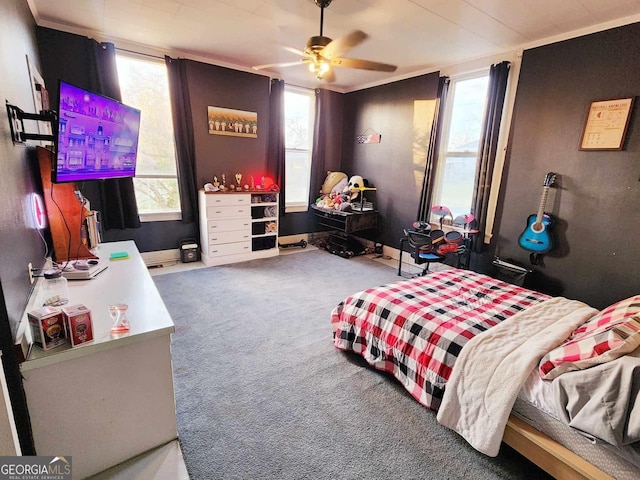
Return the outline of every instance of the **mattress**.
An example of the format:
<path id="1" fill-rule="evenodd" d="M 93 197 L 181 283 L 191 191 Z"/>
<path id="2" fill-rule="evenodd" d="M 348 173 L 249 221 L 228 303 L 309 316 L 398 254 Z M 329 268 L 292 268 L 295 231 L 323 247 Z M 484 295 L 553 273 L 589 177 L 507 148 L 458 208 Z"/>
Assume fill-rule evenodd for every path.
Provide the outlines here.
<path id="1" fill-rule="evenodd" d="M 614 447 L 602 442 L 593 441 L 555 418 L 535 405 L 519 396 L 514 405 L 512 413 L 545 435 L 584 459 L 604 472 L 619 480 L 638 480 L 640 476 L 640 442 L 621 448 Z"/>

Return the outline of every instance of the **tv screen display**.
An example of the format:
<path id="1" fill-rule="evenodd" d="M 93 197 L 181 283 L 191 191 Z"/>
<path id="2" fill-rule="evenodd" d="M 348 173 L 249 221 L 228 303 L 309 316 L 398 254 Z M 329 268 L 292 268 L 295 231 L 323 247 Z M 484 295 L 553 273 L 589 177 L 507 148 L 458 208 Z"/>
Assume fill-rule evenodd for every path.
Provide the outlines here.
<path id="1" fill-rule="evenodd" d="M 59 87 L 58 130 L 56 148 L 57 160 L 53 166 L 52 180 L 56 183 L 128 177 L 135 175 L 140 119 L 140 111 L 108 97 L 94 93 L 61 81 Z"/>

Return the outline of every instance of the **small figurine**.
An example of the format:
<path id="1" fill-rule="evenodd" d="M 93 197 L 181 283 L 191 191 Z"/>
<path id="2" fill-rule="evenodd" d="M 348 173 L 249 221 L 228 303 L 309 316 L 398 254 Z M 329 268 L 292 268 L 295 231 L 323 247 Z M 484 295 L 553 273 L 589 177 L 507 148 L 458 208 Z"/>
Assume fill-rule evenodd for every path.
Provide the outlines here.
<path id="1" fill-rule="evenodd" d="M 221 175 L 222 179 L 222 185 L 225 186 L 226 184 L 226 176 L 224 173 Z"/>
<path id="2" fill-rule="evenodd" d="M 237 173 L 236 172 L 235 177 L 238 187 L 242 186 L 241 185 L 242 174 L 241 173 Z"/>
<path id="3" fill-rule="evenodd" d="M 254 177 L 252 176 L 250 176 L 250 189 L 253 190 L 255 189 Z"/>
<path id="4" fill-rule="evenodd" d="M 213 186 L 215 187 L 219 187 L 220 185 L 219 181 L 218 180 L 217 176 L 214 176 L 213 182 Z"/>

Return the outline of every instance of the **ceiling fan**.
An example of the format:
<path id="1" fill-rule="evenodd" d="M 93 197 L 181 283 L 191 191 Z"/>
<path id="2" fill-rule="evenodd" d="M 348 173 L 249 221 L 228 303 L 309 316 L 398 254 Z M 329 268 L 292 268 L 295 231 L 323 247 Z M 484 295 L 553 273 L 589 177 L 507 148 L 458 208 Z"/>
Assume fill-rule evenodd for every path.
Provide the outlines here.
<path id="1" fill-rule="evenodd" d="M 277 63 L 254 66 L 253 69 L 258 70 L 274 67 L 286 67 L 302 64 L 308 64 L 311 72 L 320 80 L 333 81 L 334 75 L 331 66 L 387 72 L 394 72 L 397 67 L 393 65 L 365 60 L 340 57 L 345 53 L 365 40 L 369 36 L 360 30 L 356 30 L 335 40 L 323 35 L 324 9 L 330 5 L 333 0 L 314 0 L 315 4 L 321 9 L 320 22 L 320 35 L 311 37 L 308 41 L 305 50 L 285 47 L 288 51 L 304 57 L 296 62 Z"/>

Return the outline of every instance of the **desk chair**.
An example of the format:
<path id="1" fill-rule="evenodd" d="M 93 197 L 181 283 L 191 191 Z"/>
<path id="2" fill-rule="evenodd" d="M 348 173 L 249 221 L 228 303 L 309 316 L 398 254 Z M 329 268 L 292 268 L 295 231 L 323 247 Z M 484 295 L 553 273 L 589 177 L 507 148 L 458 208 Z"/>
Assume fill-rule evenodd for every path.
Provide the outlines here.
<path id="1" fill-rule="evenodd" d="M 403 246 L 406 241 L 409 246 L 409 252 L 415 263 L 421 265 L 426 264 L 422 271 L 418 275 L 423 276 L 429 274 L 429 267 L 431 263 L 440 263 L 444 261 L 446 257 L 435 252 L 430 233 L 426 231 L 409 230 L 405 229 L 404 232 L 405 236 L 400 240 L 400 254 L 398 270 L 398 275 L 401 276 Z M 421 247 L 423 247 L 421 252 Z"/>

